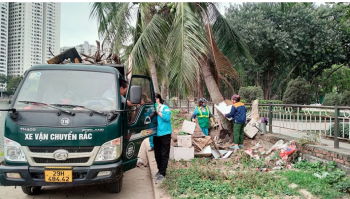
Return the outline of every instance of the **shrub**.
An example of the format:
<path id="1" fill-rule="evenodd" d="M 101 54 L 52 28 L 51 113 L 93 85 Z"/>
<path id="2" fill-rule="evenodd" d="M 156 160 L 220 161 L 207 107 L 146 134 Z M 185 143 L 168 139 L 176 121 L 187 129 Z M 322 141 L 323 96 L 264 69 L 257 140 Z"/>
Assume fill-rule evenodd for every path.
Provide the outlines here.
<path id="1" fill-rule="evenodd" d="M 344 138 L 349 138 L 349 124 L 347 123 L 343 124 L 345 123 L 339 123 L 338 137 L 343 137 L 343 132 L 344 134 Z M 334 124 L 332 124 L 330 128 L 327 130 L 327 134 L 325 135 L 330 136 L 328 135 L 334 136 Z M 344 127 L 342 126 L 345 125 Z"/>
<path id="2" fill-rule="evenodd" d="M 238 94 L 242 97 L 240 98 L 243 99 L 250 103 L 251 102 L 254 100 L 258 99 L 262 99 L 263 95 L 263 89 L 262 91 L 261 87 L 251 86 L 247 86 L 249 87 L 241 87 Z"/>
<path id="3" fill-rule="evenodd" d="M 350 106 L 350 91 L 345 91 L 341 96 L 341 104 L 340 102 L 341 106 Z"/>
<path id="4" fill-rule="evenodd" d="M 325 96 L 324 100 L 323 105 L 328 106 L 332 106 L 339 105 L 341 104 L 341 100 L 342 100 L 341 94 L 335 93 L 327 93 Z"/>
<path id="5" fill-rule="evenodd" d="M 310 98 L 310 87 L 309 83 L 303 78 L 299 77 L 295 79 L 290 81 L 287 86 L 286 91 L 285 91 L 283 96 L 283 100 L 282 100 L 284 104 L 309 104 Z"/>
<path id="6" fill-rule="evenodd" d="M 271 104 L 269 103 L 274 104 L 282 104 L 283 102 L 279 100 L 259 100 L 259 104 Z"/>

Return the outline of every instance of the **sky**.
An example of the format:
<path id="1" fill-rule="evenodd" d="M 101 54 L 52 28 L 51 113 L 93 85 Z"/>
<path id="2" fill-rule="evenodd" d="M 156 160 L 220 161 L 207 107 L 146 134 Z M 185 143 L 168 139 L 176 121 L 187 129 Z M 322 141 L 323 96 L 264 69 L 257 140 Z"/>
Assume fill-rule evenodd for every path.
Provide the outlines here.
<path id="1" fill-rule="evenodd" d="M 69 46 L 74 46 L 85 43 L 83 41 L 87 41 L 91 44 L 96 45 L 96 40 L 98 40 L 97 22 L 96 19 L 91 19 L 89 18 L 91 7 L 91 3 L 79 2 L 75 3 L 63 2 L 61 4 L 61 28 L 60 43 L 60 47 Z M 225 6 L 229 7 L 229 3 L 226 2 L 219 6 L 221 12 L 224 14 Z"/>
<path id="2" fill-rule="evenodd" d="M 60 43 L 60 47 L 69 46 L 74 46 L 85 43 L 83 41 L 87 41 L 91 44 L 97 45 L 96 44 L 95 40 L 99 40 L 97 28 L 97 23 L 96 19 L 90 19 L 91 3 L 85 2 L 69 3 L 71 2 L 61 2 L 61 28 Z M 230 6 L 230 2 L 222 2 L 219 7 L 221 13 L 224 14 L 225 8 Z M 322 2 L 316 2 L 317 5 L 324 3 Z M 243 2 L 241 2 L 233 2 L 239 4 Z"/>

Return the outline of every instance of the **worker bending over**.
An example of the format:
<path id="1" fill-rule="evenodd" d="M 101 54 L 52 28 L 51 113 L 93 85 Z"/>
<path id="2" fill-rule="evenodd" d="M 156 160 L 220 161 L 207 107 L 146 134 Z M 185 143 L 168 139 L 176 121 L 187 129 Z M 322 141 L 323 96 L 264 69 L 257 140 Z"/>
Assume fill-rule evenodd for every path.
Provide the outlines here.
<path id="1" fill-rule="evenodd" d="M 198 104 L 198 106 L 196 107 L 191 119 L 194 123 L 195 121 L 196 116 L 198 118 L 198 122 L 201 129 L 206 136 L 208 136 L 209 131 L 208 131 L 210 124 L 209 119 L 212 123 L 212 125 L 216 125 L 214 123 L 213 116 L 210 111 L 208 106 L 207 105 L 207 100 L 203 98 L 200 98 Z"/>
<path id="2" fill-rule="evenodd" d="M 229 118 L 232 117 L 234 134 L 234 144 L 236 144 L 232 147 L 230 148 L 234 149 L 234 153 L 235 152 L 239 149 L 239 147 L 243 148 L 244 128 L 244 127 L 246 120 L 246 114 L 247 110 L 245 106 L 240 100 L 241 100 L 239 95 L 235 94 L 231 98 L 233 105 L 231 109 L 231 113 L 225 114 L 225 117 Z"/>

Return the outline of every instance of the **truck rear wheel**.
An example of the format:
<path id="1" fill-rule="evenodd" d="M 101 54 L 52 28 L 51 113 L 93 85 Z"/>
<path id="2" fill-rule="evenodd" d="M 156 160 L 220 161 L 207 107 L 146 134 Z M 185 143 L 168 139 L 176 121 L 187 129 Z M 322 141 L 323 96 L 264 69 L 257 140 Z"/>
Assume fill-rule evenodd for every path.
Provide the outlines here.
<path id="1" fill-rule="evenodd" d="M 40 194 L 41 190 L 41 186 L 21 186 L 23 192 L 28 195 L 36 195 Z"/>
<path id="2" fill-rule="evenodd" d="M 109 184 L 110 193 L 119 193 L 121 191 L 123 178 L 122 176 L 118 181 L 110 183 Z"/>

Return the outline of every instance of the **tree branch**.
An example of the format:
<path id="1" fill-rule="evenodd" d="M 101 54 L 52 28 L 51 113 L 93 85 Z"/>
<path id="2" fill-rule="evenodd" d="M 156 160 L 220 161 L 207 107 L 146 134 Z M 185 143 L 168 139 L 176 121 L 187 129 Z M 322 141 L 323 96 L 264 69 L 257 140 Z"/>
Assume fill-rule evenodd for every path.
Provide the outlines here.
<path id="1" fill-rule="evenodd" d="M 326 79 L 327 79 L 335 72 L 342 67 L 344 66 L 342 65 L 332 71 L 327 77 Z"/>
<path id="2" fill-rule="evenodd" d="M 52 56 L 54 57 L 55 55 L 52 53 L 51 48 L 52 47 L 49 47 L 49 51 Z"/>
<path id="3" fill-rule="evenodd" d="M 276 93 L 277 93 L 277 96 L 280 91 L 284 82 L 288 79 L 293 72 L 301 63 L 300 59 L 297 63 L 292 69 L 284 80 L 282 80 L 282 81 L 279 85 L 279 87 Z"/>
<path id="4" fill-rule="evenodd" d="M 220 74 L 219 73 L 219 78 L 223 80 L 225 84 L 229 86 L 232 90 L 233 94 L 234 93 L 234 89 L 230 83 L 229 83 L 227 79 Z"/>
<path id="5" fill-rule="evenodd" d="M 91 56 L 87 55 L 83 53 L 80 54 L 88 58 L 90 58 L 95 60 L 95 58 Z"/>

